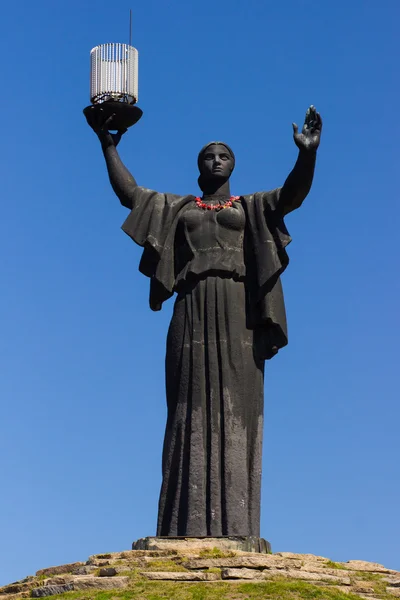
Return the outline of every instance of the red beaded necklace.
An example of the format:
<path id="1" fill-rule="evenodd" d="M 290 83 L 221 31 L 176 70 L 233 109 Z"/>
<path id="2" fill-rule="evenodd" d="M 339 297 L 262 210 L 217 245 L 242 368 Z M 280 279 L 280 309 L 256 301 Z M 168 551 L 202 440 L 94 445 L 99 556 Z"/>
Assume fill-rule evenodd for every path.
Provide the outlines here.
<path id="1" fill-rule="evenodd" d="M 196 197 L 195 200 L 198 207 L 205 210 L 213 210 L 218 211 L 232 206 L 234 201 L 240 200 L 240 196 L 231 196 L 230 199 L 223 204 L 208 204 L 202 201 L 200 197 Z"/>

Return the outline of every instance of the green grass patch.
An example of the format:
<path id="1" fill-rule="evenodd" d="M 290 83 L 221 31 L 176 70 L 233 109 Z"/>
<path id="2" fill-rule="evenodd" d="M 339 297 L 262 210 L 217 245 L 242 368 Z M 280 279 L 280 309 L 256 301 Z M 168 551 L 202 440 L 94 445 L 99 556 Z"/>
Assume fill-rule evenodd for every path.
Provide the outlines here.
<path id="1" fill-rule="evenodd" d="M 277 600 L 286 600 L 299 599 L 310 600 L 314 599 L 319 600 L 360 600 L 358 595 L 344 593 L 337 589 L 332 587 L 328 588 L 326 587 L 316 586 L 303 581 L 296 581 L 276 580 L 256 584 L 258 589 L 255 591 L 254 595 L 248 595 L 249 598 L 260 600 L 263 598 Z M 242 593 L 247 593 L 251 594 L 251 586 L 255 584 L 240 584 L 239 588 Z"/>
<path id="2" fill-rule="evenodd" d="M 212 548 L 208 548 L 200 551 L 199 556 L 202 558 L 229 558 L 237 556 L 237 553 L 234 551 L 224 551 L 216 547 Z"/>
<path id="3" fill-rule="evenodd" d="M 365 581 L 376 582 L 378 582 L 382 580 L 383 575 L 376 573 L 358 571 L 356 572 L 349 572 L 349 575 L 352 576 L 356 577 L 357 579 L 361 579 Z"/>
<path id="4" fill-rule="evenodd" d="M 344 566 L 339 563 L 333 562 L 335 561 L 328 560 L 323 566 L 327 568 L 335 569 L 346 570 L 346 569 Z"/>
<path id="5" fill-rule="evenodd" d="M 176 572 L 185 572 L 188 570 L 179 563 L 179 562 L 169 559 L 159 560 L 155 560 L 147 562 L 146 566 L 140 570 L 145 571 L 155 571 Z"/>
<path id="6" fill-rule="evenodd" d="M 143 568 L 136 568 L 118 573 L 118 576 L 125 576 L 129 577 L 132 581 L 137 581 L 143 579 L 143 577 L 139 574 L 146 569 Z"/>
<path id="7" fill-rule="evenodd" d="M 212 567 L 205 570 L 206 573 L 213 573 L 218 575 L 221 580 L 221 573 L 222 569 L 217 567 Z"/>
<path id="8" fill-rule="evenodd" d="M 375 573 L 365 572 L 355 572 L 351 574 L 353 584 L 356 579 L 364 581 L 370 583 L 374 590 L 374 593 L 378 595 L 384 596 L 384 598 L 389 598 L 393 597 L 386 594 L 386 588 L 389 584 L 383 580 L 383 575 Z"/>
<path id="9" fill-rule="evenodd" d="M 294 581 L 278 580 L 258 583 L 234 583 L 222 582 L 210 583 L 158 582 L 140 581 L 133 583 L 128 589 L 103 592 L 87 590 L 83 592 L 71 592 L 51 597 L 52 600 L 359 600 L 359 596 L 341 592 L 334 588 L 319 587 L 302 581 L 298 582 Z"/>

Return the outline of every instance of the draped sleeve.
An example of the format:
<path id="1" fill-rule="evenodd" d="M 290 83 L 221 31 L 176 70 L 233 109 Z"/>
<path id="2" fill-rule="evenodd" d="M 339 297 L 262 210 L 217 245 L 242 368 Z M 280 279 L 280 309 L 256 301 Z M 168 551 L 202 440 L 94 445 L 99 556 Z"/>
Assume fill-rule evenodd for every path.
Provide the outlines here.
<path id="1" fill-rule="evenodd" d="M 194 196 L 181 196 L 164 193 L 159 193 L 143 187 L 138 186 L 134 189 L 132 201 L 132 209 L 122 226 L 122 230 L 135 242 L 140 246 L 144 248 L 139 267 L 139 271 L 151 279 L 150 290 L 150 307 L 154 310 L 160 310 L 164 300 L 172 296 L 175 278 L 174 265 L 174 241 L 179 214 Z"/>
<path id="2" fill-rule="evenodd" d="M 291 238 L 286 228 L 279 206 L 279 202 L 281 187 L 268 192 L 259 192 L 242 198 L 246 214 L 246 233 L 245 256 L 247 279 L 247 286 L 249 305 L 249 325 L 258 331 L 259 352 L 265 360 L 275 355 L 277 350 L 288 344 L 286 316 L 283 293 L 280 277 L 290 262 L 285 248 L 290 243 Z"/>

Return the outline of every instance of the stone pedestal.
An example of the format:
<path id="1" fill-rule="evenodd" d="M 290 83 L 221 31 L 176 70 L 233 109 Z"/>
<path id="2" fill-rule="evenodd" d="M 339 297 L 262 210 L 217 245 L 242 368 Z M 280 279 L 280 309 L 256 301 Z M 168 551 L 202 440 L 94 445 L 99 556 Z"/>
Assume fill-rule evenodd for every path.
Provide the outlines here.
<path id="1" fill-rule="evenodd" d="M 222 551 L 235 551 L 250 552 L 268 554 L 272 552 L 270 543 L 262 538 L 250 536 L 232 536 L 228 537 L 200 537 L 196 538 L 192 537 L 144 537 L 132 543 L 132 550 L 152 550 L 163 551 L 168 550 L 185 551 L 200 551 L 204 549 L 210 549 L 217 548 Z"/>

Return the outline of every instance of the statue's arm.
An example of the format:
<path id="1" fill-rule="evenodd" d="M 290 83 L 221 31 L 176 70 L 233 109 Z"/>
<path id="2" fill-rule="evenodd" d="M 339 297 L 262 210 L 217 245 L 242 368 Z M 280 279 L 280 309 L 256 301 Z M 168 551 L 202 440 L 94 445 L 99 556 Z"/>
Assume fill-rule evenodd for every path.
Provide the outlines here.
<path id="1" fill-rule="evenodd" d="M 301 133 L 298 132 L 297 125 L 293 124 L 293 133 L 294 140 L 299 150 L 299 154 L 293 169 L 287 178 L 280 192 L 278 210 L 284 215 L 300 207 L 303 201 L 310 191 L 313 179 L 316 161 L 316 155 L 320 140 L 322 125 L 322 121 L 320 116 L 312 105 L 307 111 L 303 128 Z"/>
<path id="2" fill-rule="evenodd" d="M 112 119 L 112 117 L 103 122 L 101 111 L 92 110 L 85 113 L 86 119 L 98 137 L 100 141 L 106 164 L 111 185 L 115 193 L 123 206 L 132 209 L 133 194 L 137 184 L 133 176 L 125 166 L 120 158 L 117 150 L 117 146 L 123 134 L 126 130 L 112 134 L 107 127 Z"/>
<path id="3" fill-rule="evenodd" d="M 102 142 L 102 147 L 104 156 L 111 185 L 121 204 L 127 208 L 132 209 L 132 202 L 134 189 L 138 186 L 133 176 L 123 163 L 119 155 L 115 144 L 105 145 Z"/>

